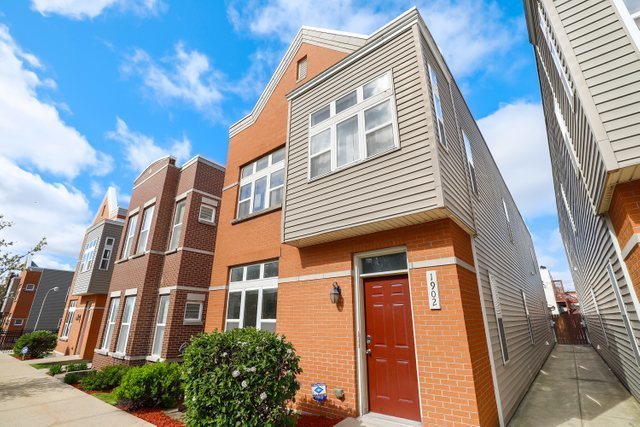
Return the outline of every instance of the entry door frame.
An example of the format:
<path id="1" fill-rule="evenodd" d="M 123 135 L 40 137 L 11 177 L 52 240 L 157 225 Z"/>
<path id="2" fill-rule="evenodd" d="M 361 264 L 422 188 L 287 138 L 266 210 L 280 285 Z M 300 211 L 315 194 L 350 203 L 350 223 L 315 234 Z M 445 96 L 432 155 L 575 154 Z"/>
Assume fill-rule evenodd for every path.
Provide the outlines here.
<path id="1" fill-rule="evenodd" d="M 364 278 L 399 275 L 406 275 L 408 280 L 411 309 L 414 344 L 414 348 L 418 381 L 418 394 L 420 402 L 420 414 L 422 418 L 422 398 L 420 386 L 420 373 L 415 330 L 415 314 L 411 289 L 411 281 L 409 273 L 411 269 L 407 254 L 407 249 L 404 245 L 377 250 L 364 252 L 354 254 L 354 297 L 356 329 L 356 351 L 358 394 L 358 411 L 361 416 L 369 413 L 369 405 L 368 386 L 366 345 L 364 287 Z M 374 256 L 397 254 L 398 253 L 404 253 L 407 258 L 407 268 L 402 270 L 387 271 L 366 274 L 362 273 L 362 259 Z"/>

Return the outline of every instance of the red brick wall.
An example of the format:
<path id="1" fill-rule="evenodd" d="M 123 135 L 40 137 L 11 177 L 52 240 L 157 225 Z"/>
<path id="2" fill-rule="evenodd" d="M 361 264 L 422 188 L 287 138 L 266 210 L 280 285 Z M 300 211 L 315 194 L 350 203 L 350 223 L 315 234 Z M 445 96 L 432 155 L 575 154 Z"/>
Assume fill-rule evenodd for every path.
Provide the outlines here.
<path id="1" fill-rule="evenodd" d="M 27 271 L 20 272 L 20 281 L 18 289 L 15 290 L 14 297 L 11 307 L 4 320 L 4 325 L 2 329 L 13 332 L 19 332 L 23 330 L 26 324 L 39 283 L 41 275 L 41 271 Z M 23 324 L 20 326 L 14 326 L 14 319 L 18 318 L 23 319 Z M 25 291 L 24 289 L 27 284 L 34 284 L 35 288 L 31 291 Z M 21 291 L 17 292 L 19 288 Z"/>

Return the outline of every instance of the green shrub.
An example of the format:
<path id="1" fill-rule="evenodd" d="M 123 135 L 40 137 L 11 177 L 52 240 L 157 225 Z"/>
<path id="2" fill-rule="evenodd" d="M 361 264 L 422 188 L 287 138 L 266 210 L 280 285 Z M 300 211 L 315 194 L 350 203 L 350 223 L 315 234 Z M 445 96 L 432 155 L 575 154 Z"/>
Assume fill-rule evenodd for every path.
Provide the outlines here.
<path id="1" fill-rule="evenodd" d="M 57 341 L 57 335 L 49 331 L 34 331 L 20 336 L 13 347 L 13 351 L 16 356 L 20 356 L 22 348 L 26 346 L 28 349 L 27 355 L 35 358 L 39 358 L 44 356 L 51 352 L 55 348 Z"/>
<path id="2" fill-rule="evenodd" d="M 74 364 L 70 364 L 66 366 L 66 372 L 70 372 L 87 370 L 89 365 L 85 362 L 79 362 L 81 363 Z"/>
<path id="3" fill-rule="evenodd" d="M 49 375 L 53 376 L 58 374 L 62 373 L 62 366 L 60 365 L 53 365 L 51 366 L 50 366 L 48 371 Z"/>
<path id="4" fill-rule="evenodd" d="M 71 373 L 67 373 L 64 377 L 63 381 L 67 384 L 75 384 L 79 382 L 81 378 L 80 374 L 76 373 L 77 372 L 73 372 Z"/>
<path id="5" fill-rule="evenodd" d="M 174 363 L 167 363 L 163 362 L 140 366 L 130 369 L 123 377 L 119 387 L 113 391 L 118 401 L 118 404 L 126 409 L 134 409 L 142 407 L 172 407 L 176 405 L 178 401 L 182 400 L 183 390 L 181 375 L 182 373 L 180 364 Z"/>
<path id="6" fill-rule="evenodd" d="M 184 353 L 185 404 L 187 408 L 187 423 L 189 427 L 214 425 L 221 426 L 272 426 L 295 425 L 288 403 L 295 400 L 295 395 L 300 386 L 295 376 L 302 372 L 292 344 L 285 341 L 283 336 L 278 336 L 270 332 L 249 328 L 232 330 L 227 332 L 215 332 L 194 337 Z"/>
<path id="7" fill-rule="evenodd" d="M 119 386 L 123 377 L 130 369 L 130 367 L 125 365 L 112 365 L 85 377 L 81 381 L 81 386 L 87 390 L 111 390 Z"/>

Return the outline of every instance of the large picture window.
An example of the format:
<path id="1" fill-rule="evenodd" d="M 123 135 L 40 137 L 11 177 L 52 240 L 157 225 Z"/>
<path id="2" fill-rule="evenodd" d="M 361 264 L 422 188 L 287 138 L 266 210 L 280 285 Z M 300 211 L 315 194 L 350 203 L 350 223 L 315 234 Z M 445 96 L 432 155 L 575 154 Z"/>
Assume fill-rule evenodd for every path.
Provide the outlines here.
<path id="1" fill-rule="evenodd" d="M 103 335 L 103 339 L 101 349 L 108 350 L 112 339 L 119 307 L 119 303 L 120 301 L 119 297 L 111 299 L 107 320 L 105 325 L 105 329 Z"/>
<path id="2" fill-rule="evenodd" d="M 80 268 L 80 272 L 84 272 L 88 271 L 91 267 L 95 254 L 97 243 L 97 239 L 93 239 L 85 244 L 81 261 Z"/>
<path id="3" fill-rule="evenodd" d="M 169 305 L 169 299 L 170 295 L 161 295 L 160 297 L 159 304 L 156 321 L 156 325 L 151 355 L 156 356 L 161 356 L 162 348 L 163 344 Z"/>
<path id="4" fill-rule="evenodd" d="M 391 75 L 387 73 L 353 90 L 311 114 L 309 118 L 309 180 L 318 177 L 345 166 L 369 157 L 385 152 L 398 146 L 398 139 L 396 127 L 395 106 L 391 81 Z"/>
<path id="5" fill-rule="evenodd" d="M 136 298 L 135 296 L 129 296 L 125 298 L 125 304 L 123 312 L 121 324 L 116 347 L 116 352 L 123 354 L 125 353 L 130 331 L 133 312 L 135 304 Z"/>
<path id="6" fill-rule="evenodd" d="M 244 218 L 261 211 L 281 205 L 282 201 L 284 182 L 284 147 L 274 152 L 261 158 L 254 162 L 242 168 L 238 199 L 238 205 L 237 218 Z"/>
<path id="7" fill-rule="evenodd" d="M 130 217 L 128 226 L 127 231 L 125 243 L 122 254 L 121 258 L 126 258 L 130 256 L 133 249 L 133 243 L 137 226 L 137 214 Z"/>
<path id="8" fill-rule="evenodd" d="M 144 210 L 143 215 L 141 229 L 136 252 L 137 254 L 142 253 L 146 250 L 153 216 L 154 210 L 154 206 L 150 206 Z"/>
<path id="9" fill-rule="evenodd" d="M 226 330 L 247 327 L 267 330 L 275 332 L 276 322 L 278 261 L 270 261 L 235 268 L 231 269 L 228 301 L 227 305 Z"/>
<path id="10" fill-rule="evenodd" d="M 74 301 L 70 301 L 66 317 L 64 322 L 64 326 L 61 333 L 61 338 L 68 338 L 73 320 L 75 314 L 77 302 L 75 299 Z"/>
<path id="11" fill-rule="evenodd" d="M 184 214 L 186 203 L 185 199 L 176 204 L 173 223 L 171 238 L 169 246 L 169 251 L 174 250 L 178 248 L 180 241 Z"/>

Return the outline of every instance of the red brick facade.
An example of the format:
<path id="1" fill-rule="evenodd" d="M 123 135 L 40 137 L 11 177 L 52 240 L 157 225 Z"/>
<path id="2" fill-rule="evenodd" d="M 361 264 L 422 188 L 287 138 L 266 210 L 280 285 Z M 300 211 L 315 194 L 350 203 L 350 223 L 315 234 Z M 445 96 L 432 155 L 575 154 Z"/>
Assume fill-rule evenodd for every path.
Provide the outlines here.
<path id="1" fill-rule="evenodd" d="M 5 315 L 1 329 L 5 331 L 14 332 L 22 332 L 26 325 L 40 279 L 42 272 L 37 270 L 25 270 L 20 273 L 20 277 L 18 289 L 14 291 L 15 293 L 9 310 Z M 26 291 L 25 288 L 29 284 L 35 285 L 32 291 Z M 23 319 L 22 325 L 15 325 L 15 319 Z"/>
<path id="2" fill-rule="evenodd" d="M 203 331 L 207 291 L 209 286 L 215 241 L 218 206 L 223 184 L 224 168 L 200 157 L 196 158 L 181 168 L 177 167 L 173 158 L 163 158 L 150 165 L 134 183 L 129 212 L 119 247 L 116 253 L 117 259 L 102 320 L 97 347 L 102 347 L 109 307 L 114 297 L 120 297 L 120 302 L 112 338 L 105 348 L 100 348 L 94 357 L 94 363 L 98 368 L 115 363 L 139 364 L 149 360 L 175 359 L 179 357 L 180 346 L 188 341 L 189 337 Z M 131 253 L 135 253 L 140 237 L 144 213 L 151 206 L 155 206 L 145 252 L 125 257 L 123 255 L 130 220 L 136 213 L 138 218 Z M 151 358 L 160 295 L 169 295 L 169 302 L 162 350 L 159 357 Z M 115 352 L 123 317 L 126 297 L 136 295 L 130 329 L 125 352 Z M 186 301 L 203 303 L 203 319 L 199 322 L 188 322 L 184 319 Z M 174 219 L 177 204 L 185 201 L 180 237 L 173 249 L 169 247 L 174 227 Z M 199 219 L 202 204 L 215 207 L 216 216 L 213 223 Z"/>

